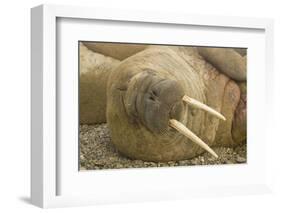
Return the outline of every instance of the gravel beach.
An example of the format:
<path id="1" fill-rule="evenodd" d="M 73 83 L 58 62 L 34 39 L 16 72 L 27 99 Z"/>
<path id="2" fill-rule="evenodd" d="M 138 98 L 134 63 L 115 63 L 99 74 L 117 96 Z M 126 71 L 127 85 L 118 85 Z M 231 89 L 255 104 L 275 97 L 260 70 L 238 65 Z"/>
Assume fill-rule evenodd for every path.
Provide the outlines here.
<path id="1" fill-rule="evenodd" d="M 146 162 L 141 160 L 133 160 L 126 157 L 120 154 L 115 148 L 111 141 L 108 128 L 106 123 L 102 124 L 96 125 L 80 125 L 80 136 L 79 134 L 80 142 L 80 170 L 90 170 L 109 169 L 132 168 L 157 167 L 185 166 L 198 165 L 230 164 L 245 163 L 247 158 L 246 147 L 246 143 L 240 146 L 233 148 L 221 147 L 213 148 L 216 153 L 217 153 L 220 158 L 216 159 L 208 153 L 205 153 L 192 159 L 179 161 L 172 161 L 165 163 Z"/>

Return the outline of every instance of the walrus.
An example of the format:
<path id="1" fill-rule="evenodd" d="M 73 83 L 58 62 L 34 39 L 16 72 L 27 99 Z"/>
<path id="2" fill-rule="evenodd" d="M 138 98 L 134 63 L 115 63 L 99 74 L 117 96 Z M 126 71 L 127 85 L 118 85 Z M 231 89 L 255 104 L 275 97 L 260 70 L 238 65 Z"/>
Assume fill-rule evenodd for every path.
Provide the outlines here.
<path id="1" fill-rule="evenodd" d="M 79 57 L 80 62 L 79 65 L 80 70 L 79 89 L 79 117 L 80 123 L 95 124 L 102 123 L 106 123 L 106 91 L 108 78 L 112 70 L 119 65 L 120 61 L 111 57 L 107 56 L 94 52 L 90 50 L 80 41 L 79 48 L 80 52 Z"/>
<path id="2" fill-rule="evenodd" d="M 136 53 L 141 51 L 148 47 L 148 45 L 137 44 L 113 43 L 93 42 L 83 42 L 84 45 L 89 49 L 97 53 L 99 53 L 118 60 L 123 60 L 127 58 L 132 55 L 136 54 Z"/>
<path id="3" fill-rule="evenodd" d="M 189 61 L 189 57 L 184 47 L 151 46 L 125 59 L 110 73 L 107 85 L 107 101 L 106 118 L 110 131 L 112 142 L 121 153 L 133 159 L 159 162 L 174 161 L 188 159 L 207 151 L 214 156 L 219 157 L 210 147 L 217 146 L 235 146 L 246 140 L 246 119 L 244 102 L 240 100 L 241 95 L 239 86 L 228 77 L 212 69 L 195 69 Z"/>
<path id="4" fill-rule="evenodd" d="M 246 67 L 247 57 L 245 52 L 246 48 L 234 48 L 236 49 L 228 48 L 223 48 L 197 47 L 198 51 L 200 55 L 201 55 L 219 70 L 231 78 L 238 81 L 245 81 L 246 79 Z"/>

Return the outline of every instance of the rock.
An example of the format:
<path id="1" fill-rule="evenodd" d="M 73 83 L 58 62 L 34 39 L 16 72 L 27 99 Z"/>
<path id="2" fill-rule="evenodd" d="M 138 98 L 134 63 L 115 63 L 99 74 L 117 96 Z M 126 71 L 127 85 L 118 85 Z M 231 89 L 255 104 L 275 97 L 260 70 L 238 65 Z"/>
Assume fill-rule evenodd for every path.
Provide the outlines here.
<path id="1" fill-rule="evenodd" d="M 229 164 L 233 164 L 236 163 L 229 160 L 226 160 L 226 162 L 224 163 Z"/>
<path id="2" fill-rule="evenodd" d="M 166 163 L 162 162 L 157 163 L 151 162 L 147 162 L 140 160 L 133 160 L 126 157 L 121 154 L 116 150 L 111 142 L 108 129 L 107 124 L 99 124 L 97 125 L 80 125 L 80 156 L 84 156 L 80 158 L 80 170 L 84 169 L 91 170 L 122 168 L 133 168 L 156 167 L 170 167 L 179 166 L 200 165 L 229 164 L 242 163 L 246 163 L 246 144 L 236 147 L 235 149 L 222 147 L 213 149 L 220 157 L 217 159 L 213 157 L 208 153 L 205 153 L 199 156 L 189 160 L 174 161 L 170 161 Z M 236 155 L 236 156 L 232 153 L 240 153 Z"/>
<path id="3" fill-rule="evenodd" d="M 246 158 L 239 156 L 236 157 L 236 162 L 239 163 L 246 163 Z"/>

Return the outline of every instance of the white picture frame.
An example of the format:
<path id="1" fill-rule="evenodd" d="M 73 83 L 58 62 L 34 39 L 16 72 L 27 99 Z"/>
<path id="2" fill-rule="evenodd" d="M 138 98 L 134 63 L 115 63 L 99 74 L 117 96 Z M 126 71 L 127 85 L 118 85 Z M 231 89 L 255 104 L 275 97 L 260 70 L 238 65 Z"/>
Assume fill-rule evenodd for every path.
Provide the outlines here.
<path id="1" fill-rule="evenodd" d="M 86 205 L 101 203 L 109 203 L 150 200 L 160 200 L 204 196 L 262 193 L 271 191 L 271 168 L 269 159 L 270 151 L 270 131 L 273 131 L 270 120 L 273 101 L 270 94 L 273 87 L 272 83 L 273 75 L 273 21 L 269 19 L 246 18 L 236 17 L 222 17 L 198 15 L 156 13 L 144 11 L 127 11 L 107 9 L 66 6 L 42 5 L 31 9 L 31 24 L 32 84 L 31 147 L 31 203 L 44 208 L 51 207 Z M 95 193 L 85 193 L 87 189 L 81 185 L 82 190 L 73 186 L 77 183 L 71 182 L 75 180 L 72 167 L 67 174 L 64 163 L 66 158 L 60 157 L 62 149 L 66 145 L 58 145 L 57 142 L 59 133 L 57 128 L 59 96 L 56 94 L 61 82 L 57 79 L 58 60 L 57 62 L 59 44 L 57 39 L 59 26 L 58 21 L 62 19 L 74 20 L 97 20 L 103 22 L 116 20 L 121 27 L 123 23 L 142 23 L 157 26 L 164 26 L 173 30 L 172 26 L 195 26 L 213 29 L 221 29 L 231 32 L 235 30 L 255 30 L 262 33 L 259 42 L 263 51 L 260 55 L 262 66 L 254 77 L 253 75 L 247 76 L 254 79 L 250 86 L 249 96 L 253 97 L 252 104 L 259 104 L 249 117 L 250 129 L 249 136 L 260 142 L 253 149 L 253 154 L 246 166 L 228 167 L 223 170 L 218 168 L 206 167 L 202 169 L 193 169 L 186 172 L 186 168 L 178 168 L 171 170 L 170 168 L 156 169 L 123 170 L 122 172 L 110 171 L 93 176 L 84 173 L 82 179 L 88 182 L 95 179 L 110 181 L 115 177 L 120 183 L 121 187 L 117 187 L 112 190 L 99 188 Z M 242 172 L 246 174 L 249 169 L 249 179 L 239 179 L 231 184 L 227 182 L 203 185 L 199 182 L 200 176 L 209 172 L 211 180 L 223 172 L 235 173 Z M 127 181 L 128 185 L 124 185 L 121 181 L 139 177 L 146 181 L 149 176 L 154 184 L 148 187 L 152 190 L 147 193 L 145 183 L 134 189 L 134 184 Z M 255 162 L 256 157 L 265 146 L 267 151 L 262 157 L 266 159 L 263 165 L 259 166 Z M 63 149 L 64 157 L 75 151 L 71 144 L 68 150 Z M 187 174 L 193 180 L 192 185 L 184 185 L 184 178 L 188 178 Z M 167 178 L 177 180 L 178 184 L 167 184 Z M 254 87 L 261 95 L 259 102 L 255 97 Z M 163 181 L 158 182 L 151 175 L 158 174 Z M 64 183 L 67 190 L 61 194 L 59 190 Z M 266 131 L 258 131 L 262 128 L 259 122 L 263 122 L 266 127 Z M 250 177 L 257 174 L 261 177 L 251 181 Z M 256 137 L 250 132 L 253 127 L 257 130 Z M 261 118 L 254 118 L 254 113 L 262 113 Z M 266 116 L 264 112 L 265 104 L 269 112 Z M 175 175 L 165 178 L 172 170 Z M 209 45 L 203 41 L 197 41 L 202 45 Z M 65 175 L 70 175 L 67 182 Z M 71 193 L 71 191 L 79 191 L 79 193 Z M 249 63 L 254 60 L 249 59 Z"/>

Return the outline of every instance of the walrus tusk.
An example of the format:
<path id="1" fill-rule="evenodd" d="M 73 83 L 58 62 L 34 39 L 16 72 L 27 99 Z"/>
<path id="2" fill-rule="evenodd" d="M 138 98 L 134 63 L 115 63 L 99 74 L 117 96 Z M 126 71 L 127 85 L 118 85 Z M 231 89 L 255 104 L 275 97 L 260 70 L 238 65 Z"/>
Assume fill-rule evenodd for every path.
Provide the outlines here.
<path id="1" fill-rule="evenodd" d="M 226 120 L 224 116 L 210 107 L 194 99 L 189 97 L 186 95 L 184 96 L 183 96 L 182 100 L 187 103 L 195 107 L 202 109 L 219 118 L 220 119 L 224 120 L 224 121 Z"/>
<path id="2" fill-rule="evenodd" d="M 198 145 L 207 151 L 212 155 L 217 158 L 218 158 L 218 155 L 205 143 L 197 136 L 185 126 L 181 123 L 178 121 L 174 119 L 170 119 L 169 121 L 169 125 L 185 136 Z"/>

